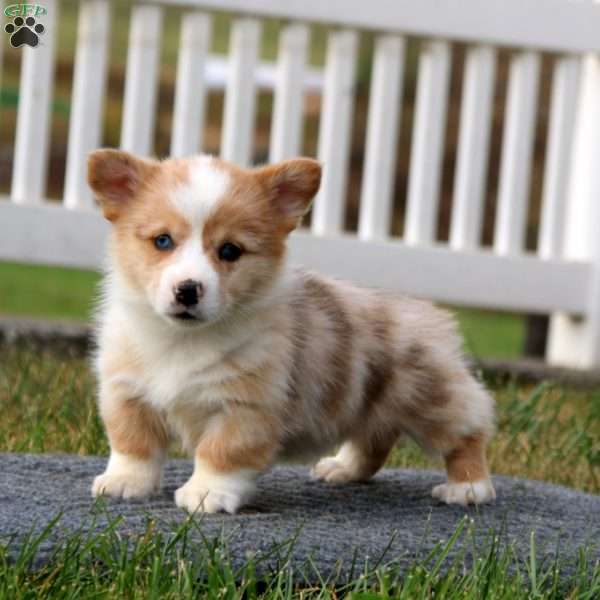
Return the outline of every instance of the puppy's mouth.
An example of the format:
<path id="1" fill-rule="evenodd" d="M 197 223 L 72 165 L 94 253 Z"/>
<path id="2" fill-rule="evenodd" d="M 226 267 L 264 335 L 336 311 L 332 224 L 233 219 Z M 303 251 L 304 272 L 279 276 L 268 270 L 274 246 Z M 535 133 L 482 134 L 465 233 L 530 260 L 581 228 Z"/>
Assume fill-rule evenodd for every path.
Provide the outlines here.
<path id="1" fill-rule="evenodd" d="M 170 316 L 174 319 L 180 321 L 199 321 L 199 318 L 191 313 L 187 311 L 183 311 L 183 312 L 171 314 Z"/>

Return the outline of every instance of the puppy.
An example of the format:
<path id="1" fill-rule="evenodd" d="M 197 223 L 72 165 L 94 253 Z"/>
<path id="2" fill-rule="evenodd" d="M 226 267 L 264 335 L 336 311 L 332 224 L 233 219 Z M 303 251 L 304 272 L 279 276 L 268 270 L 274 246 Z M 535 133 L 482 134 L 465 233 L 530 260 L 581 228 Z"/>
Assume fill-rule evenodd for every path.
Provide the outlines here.
<path id="1" fill-rule="evenodd" d="M 252 494 L 257 476 L 279 460 L 315 460 L 338 448 L 337 453 L 315 462 L 314 477 L 336 483 L 367 480 L 381 468 L 395 443 L 405 434 L 445 459 L 449 481 L 433 488 L 433 497 L 447 503 L 482 503 L 495 498 L 484 452 L 493 428 L 493 400 L 466 368 L 454 320 L 429 303 L 358 287 L 309 272 L 290 269 L 286 264 L 286 240 L 308 210 L 320 183 L 321 169 L 316 161 L 300 158 L 248 171 L 209 156 L 161 161 L 142 159 L 121 151 L 103 149 L 90 154 L 88 179 L 105 215 L 112 224 L 95 363 L 99 380 L 99 406 L 112 449 L 106 471 L 94 480 L 92 493 L 128 498 L 148 495 L 159 489 L 164 461 L 172 435 L 178 436 L 195 461 L 193 476 L 175 493 L 175 504 L 189 510 L 236 512 Z"/>

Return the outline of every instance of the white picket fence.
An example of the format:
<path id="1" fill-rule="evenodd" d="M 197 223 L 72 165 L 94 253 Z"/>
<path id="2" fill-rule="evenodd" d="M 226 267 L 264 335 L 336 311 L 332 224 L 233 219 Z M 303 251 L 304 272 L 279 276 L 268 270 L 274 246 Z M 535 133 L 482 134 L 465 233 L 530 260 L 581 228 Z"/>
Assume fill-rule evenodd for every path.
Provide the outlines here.
<path id="1" fill-rule="evenodd" d="M 221 141 L 221 156 L 241 164 L 251 163 L 261 18 L 275 17 L 287 20 L 280 36 L 269 158 L 276 161 L 300 153 L 304 87 L 311 23 L 331 25 L 328 41 L 317 155 L 324 165 L 324 182 L 315 202 L 310 230 L 295 234 L 290 245 L 294 261 L 370 285 L 383 286 L 448 303 L 552 315 L 547 357 L 551 363 L 585 368 L 600 365 L 600 5 L 597 0 L 193 0 L 150 0 L 133 6 L 126 71 L 121 148 L 145 155 L 152 154 L 161 32 L 164 13 L 174 6 L 183 6 L 171 146 L 173 156 L 200 152 L 207 85 L 205 65 L 211 34 L 211 10 L 229 11 L 235 15 L 230 41 L 230 56 Z M 59 16 L 56 0 L 46 0 L 44 46 L 22 49 L 22 68 L 11 193 L 0 205 L 0 259 L 97 268 L 101 261 L 107 227 L 97 213 L 85 183 L 85 154 L 100 145 L 110 27 L 110 1 L 81 0 L 63 205 L 44 202 L 52 86 L 55 25 Z M 358 234 L 343 233 L 358 39 L 360 30 L 376 31 Z M 421 37 L 404 238 L 390 236 L 392 198 L 407 35 Z M 434 242 L 453 41 L 467 42 L 449 244 Z M 525 252 L 524 242 L 541 51 L 555 52 L 538 252 Z M 480 247 L 497 48 L 514 48 L 510 63 L 493 248 Z"/>

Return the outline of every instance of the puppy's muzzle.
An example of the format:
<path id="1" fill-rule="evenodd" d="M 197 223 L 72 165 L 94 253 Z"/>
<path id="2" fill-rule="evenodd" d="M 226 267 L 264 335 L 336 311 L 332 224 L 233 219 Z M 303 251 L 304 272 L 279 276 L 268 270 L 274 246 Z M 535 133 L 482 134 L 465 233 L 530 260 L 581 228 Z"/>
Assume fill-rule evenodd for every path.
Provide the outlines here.
<path id="1" fill-rule="evenodd" d="M 176 302 L 181 305 L 188 308 L 197 305 L 199 300 L 203 295 L 204 291 L 202 283 L 194 280 L 188 279 L 178 284 L 174 290 L 174 294 Z"/>

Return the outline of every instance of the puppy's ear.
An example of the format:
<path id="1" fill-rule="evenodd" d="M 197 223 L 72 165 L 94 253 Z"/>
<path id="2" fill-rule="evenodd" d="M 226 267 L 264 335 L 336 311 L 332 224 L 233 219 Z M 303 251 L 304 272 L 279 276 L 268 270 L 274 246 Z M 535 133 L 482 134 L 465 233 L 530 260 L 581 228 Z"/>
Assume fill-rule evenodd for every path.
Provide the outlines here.
<path id="1" fill-rule="evenodd" d="M 256 174 L 269 192 L 270 201 L 281 221 L 283 226 L 289 233 L 299 225 L 302 218 L 309 210 L 312 200 L 319 189 L 321 178 L 321 166 L 316 160 L 305 158 L 295 158 L 255 170 Z"/>
<path id="2" fill-rule="evenodd" d="M 134 197 L 141 184 L 158 166 L 158 162 L 138 158 L 131 154 L 123 151 L 111 149 L 102 149 L 92 152 L 88 157 L 88 182 L 102 208 L 105 218 L 111 221 L 116 220 L 124 206 Z"/>

